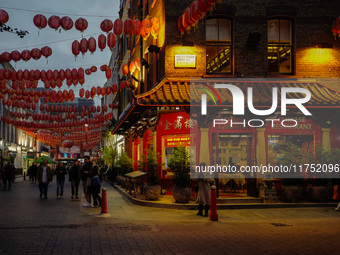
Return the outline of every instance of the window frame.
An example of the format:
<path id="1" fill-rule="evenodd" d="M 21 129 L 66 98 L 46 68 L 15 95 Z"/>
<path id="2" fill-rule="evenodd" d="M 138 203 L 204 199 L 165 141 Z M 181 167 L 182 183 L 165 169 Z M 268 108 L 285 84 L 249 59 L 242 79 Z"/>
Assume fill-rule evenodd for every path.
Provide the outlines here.
<path id="1" fill-rule="evenodd" d="M 229 20 L 231 24 L 231 29 L 230 52 L 230 59 L 231 57 L 230 66 L 230 72 L 213 72 L 209 73 L 207 70 L 207 59 L 205 56 L 205 75 L 210 76 L 218 75 L 221 76 L 221 75 L 228 76 L 234 75 L 234 65 L 235 61 L 234 56 L 234 18 L 233 16 L 225 15 L 208 15 L 205 20 L 216 19 L 222 19 Z M 205 48 L 207 52 L 207 46 L 210 46 L 207 44 L 207 40 L 206 36 L 205 36 Z M 217 47 L 223 46 L 227 46 L 223 44 L 220 45 L 218 37 L 218 43 Z M 218 20 L 218 35 L 219 37 L 219 32 L 220 26 Z M 206 25 L 205 24 L 205 30 L 206 29 Z M 205 31 L 205 35 L 206 35 L 206 31 L 206 30 Z"/>
<path id="2" fill-rule="evenodd" d="M 266 22 L 267 30 L 267 44 L 266 51 L 267 67 L 267 71 L 268 75 L 273 76 L 288 76 L 290 77 L 296 75 L 296 18 L 292 16 L 284 15 L 275 15 L 267 17 L 267 24 Z M 291 72 L 287 73 L 280 73 L 280 69 L 278 72 L 270 72 L 269 69 L 268 51 L 268 47 L 270 47 L 270 44 L 268 40 L 268 22 L 271 20 L 275 20 L 273 19 L 286 20 L 287 20 L 291 22 L 291 38 L 292 36 L 291 45 L 289 46 L 291 49 Z M 285 44 L 278 44 L 282 46 Z"/>

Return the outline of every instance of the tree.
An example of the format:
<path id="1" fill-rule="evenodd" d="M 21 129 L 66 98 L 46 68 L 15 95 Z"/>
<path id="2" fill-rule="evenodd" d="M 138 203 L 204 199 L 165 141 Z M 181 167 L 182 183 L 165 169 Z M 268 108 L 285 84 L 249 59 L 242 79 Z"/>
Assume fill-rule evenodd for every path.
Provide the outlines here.
<path id="1" fill-rule="evenodd" d="M 182 187 L 183 188 L 187 187 L 191 184 L 190 171 L 190 160 L 189 162 L 190 157 L 185 147 L 177 147 L 173 149 L 172 153 L 169 157 L 168 167 L 173 171 L 175 175 L 173 179 L 174 184 L 178 187 Z"/>
<path id="2" fill-rule="evenodd" d="M 141 171 L 145 171 L 149 174 L 146 177 L 147 184 L 150 185 L 156 185 L 160 183 L 160 179 L 157 175 L 157 171 L 158 167 L 162 166 L 164 164 L 160 164 L 159 165 L 158 160 L 160 156 L 160 153 L 157 153 L 152 150 L 147 150 L 147 154 L 143 154 L 142 156 L 142 160 L 138 162 L 138 169 Z"/>

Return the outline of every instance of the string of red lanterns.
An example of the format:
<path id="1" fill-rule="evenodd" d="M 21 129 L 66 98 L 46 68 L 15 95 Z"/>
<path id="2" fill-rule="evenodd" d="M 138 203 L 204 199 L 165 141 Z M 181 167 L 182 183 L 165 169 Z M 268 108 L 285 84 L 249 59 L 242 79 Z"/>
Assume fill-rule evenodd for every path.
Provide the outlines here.
<path id="1" fill-rule="evenodd" d="M 52 55 L 52 50 L 49 46 L 45 46 L 41 49 L 35 48 L 30 51 L 31 50 L 25 50 L 20 53 L 19 51 L 15 50 L 10 53 L 8 52 L 3 52 L 1 55 L 1 59 L 5 62 L 10 62 L 12 59 L 15 63 L 18 61 L 23 60 L 27 62 L 27 61 L 31 59 L 38 60 L 43 56 L 47 59 L 48 57 Z"/>

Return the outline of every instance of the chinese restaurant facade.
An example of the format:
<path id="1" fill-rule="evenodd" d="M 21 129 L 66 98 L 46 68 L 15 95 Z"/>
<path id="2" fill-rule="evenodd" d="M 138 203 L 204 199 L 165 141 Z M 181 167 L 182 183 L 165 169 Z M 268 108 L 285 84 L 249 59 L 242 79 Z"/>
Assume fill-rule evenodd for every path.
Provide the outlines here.
<path id="1" fill-rule="evenodd" d="M 336 79 L 340 77 L 340 40 L 335 40 L 331 31 L 333 21 L 338 17 L 337 2 L 331 1 L 320 9 L 320 4 L 310 5 L 300 9 L 304 1 L 285 1 L 285 5 L 277 5 L 275 1 L 246 2 L 242 1 L 223 1 L 214 5 L 202 20 L 185 29 L 191 33 L 182 31 L 182 25 L 187 25 L 183 18 L 196 1 L 159 1 L 128 1 L 121 11 L 121 19 L 141 17 L 159 17 L 159 30 L 142 37 L 124 37 L 117 41 L 117 45 L 126 50 L 119 54 L 117 62 L 120 80 L 130 84 L 129 88 L 122 86 L 114 101 L 120 105 L 117 121 L 113 133 L 125 135 L 125 149 L 132 159 L 134 171 L 138 169 L 138 162 L 151 148 L 160 154 L 159 162 L 164 164 L 158 171 L 158 175 L 161 179 L 162 188 L 171 193 L 173 172 L 167 166 L 168 157 L 176 146 L 184 146 L 190 151 L 191 161 L 198 165 L 203 162 L 207 165 L 235 165 L 239 168 L 243 166 L 276 165 L 281 158 L 288 142 L 295 144 L 305 154 L 312 153 L 317 146 L 322 146 L 326 150 L 333 148 L 340 148 L 340 86 Z M 287 115 L 281 115 L 280 98 L 277 111 L 267 116 L 257 116 L 249 112 L 246 102 L 244 116 L 233 116 L 233 97 L 230 92 L 213 89 L 215 82 L 222 80 L 226 83 L 236 85 L 246 96 L 248 87 L 253 87 L 253 104 L 256 109 L 269 109 L 272 105 L 272 88 L 277 88 L 280 94 L 281 88 L 302 88 L 310 91 L 311 99 L 303 105 L 312 115 L 307 117 L 296 107 L 288 106 Z M 255 173 L 244 173 L 233 180 L 246 189 L 249 196 L 257 196 L 259 185 L 263 176 Z M 122 74 L 121 68 L 124 63 L 128 65 L 138 59 L 141 63 L 129 77 Z M 207 94 L 207 116 L 201 116 L 201 94 Z M 197 88 L 192 78 L 201 78 L 206 91 Z M 306 97 L 300 93 L 292 93 L 287 97 L 297 99 Z M 214 119 L 228 120 L 228 124 L 214 125 Z M 298 124 L 294 127 L 287 127 L 292 124 L 286 119 L 294 119 Z M 230 179 L 221 175 L 218 184 Z M 215 92 L 220 95 L 220 101 L 213 97 Z M 231 121 L 242 124 L 231 125 Z"/>

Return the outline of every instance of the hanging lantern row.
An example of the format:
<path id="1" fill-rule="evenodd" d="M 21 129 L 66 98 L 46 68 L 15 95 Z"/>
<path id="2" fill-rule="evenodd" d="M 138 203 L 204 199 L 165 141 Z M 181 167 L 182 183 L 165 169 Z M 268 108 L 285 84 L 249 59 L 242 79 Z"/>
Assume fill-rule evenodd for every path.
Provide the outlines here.
<path id="1" fill-rule="evenodd" d="M 30 51 L 29 50 L 25 50 L 20 53 L 20 52 L 16 50 L 11 52 L 12 53 L 7 52 L 3 52 L 1 55 L 1 57 L 2 61 L 6 62 L 10 62 L 12 59 L 15 63 L 18 61 L 22 60 L 26 61 L 26 62 L 32 58 L 35 60 L 39 60 L 43 55 L 46 59 L 52 54 L 52 50 L 50 47 L 46 46 L 40 49 L 36 48 L 35 48 Z"/>
<path id="2" fill-rule="evenodd" d="M 86 90 L 85 92 L 84 88 L 81 88 L 79 92 L 80 99 L 81 98 L 85 97 L 87 99 L 91 98 L 90 97 L 94 98 L 96 95 L 99 96 L 103 96 L 108 95 L 108 97 L 111 93 L 114 94 L 117 92 L 118 88 L 117 84 L 113 84 L 112 86 L 102 87 L 98 86 L 97 88 L 93 87 L 92 86 L 91 90 Z"/>
<path id="3" fill-rule="evenodd" d="M 48 24 L 50 28 L 57 30 L 58 30 L 60 26 L 62 28 L 66 31 L 72 29 L 73 25 L 73 20 L 69 17 L 65 16 L 61 18 L 59 16 L 53 15 L 47 20 L 45 16 L 41 14 L 38 14 L 34 16 L 33 21 L 33 22 L 39 29 L 40 30 L 44 28 L 45 28 Z M 88 24 L 87 20 L 83 18 L 80 18 L 75 21 L 74 25 L 76 29 L 82 33 L 87 29 L 88 25 Z"/>
<path id="4" fill-rule="evenodd" d="M 332 32 L 335 39 L 336 41 L 337 36 L 340 37 L 340 17 L 339 17 L 335 19 L 332 26 L 331 32 Z"/>
<path id="5" fill-rule="evenodd" d="M 0 25 L 7 23 L 9 19 L 9 17 L 8 13 L 4 10 L 0 9 Z"/>
<path id="6" fill-rule="evenodd" d="M 221 3 L 221 0 L 197 0 L 192 3 L 192 4 L 178 20 L 178 29 L 183 35 L 186 30 L 189 34 L 191 28 L 196 26 L 199 20 L 204 18 L 207 12 L 212 10 L 216 3 L 217 2 Z"/>

